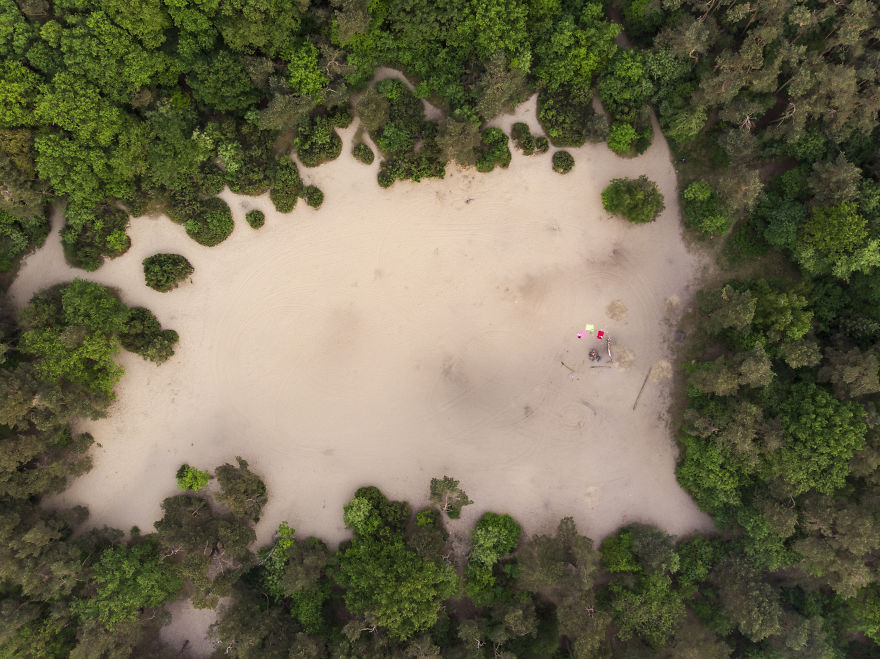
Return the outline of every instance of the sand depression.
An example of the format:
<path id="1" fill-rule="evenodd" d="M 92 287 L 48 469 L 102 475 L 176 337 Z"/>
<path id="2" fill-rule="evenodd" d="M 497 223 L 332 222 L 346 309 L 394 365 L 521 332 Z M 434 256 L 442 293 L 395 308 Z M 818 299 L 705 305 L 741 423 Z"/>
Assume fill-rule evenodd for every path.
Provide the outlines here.
<path id="1" fill-rule="evenodd" d="M 326 191 L 325 205 L 317 212 L 301 203 L 287 216 L 274 212 L 266 196 L 251 199 L 223 192 L 237 222 L 230 239 L 209 250 L 188 239 L 182 228 L 161 217 L 133 219 L 131 251 L 90 274 L 64 266 L 56 226 L 45 247 L 27 259 L 11 292 L 22 306 L 37 289 L 79 276 L 117 287 L 126 303 L 146 306 L 182 337 L 175 357 L 160 367 L 123 353 L 126 373 L 108 419 L 81 424 L 95 436 L 94 467 L 59 498 L 65 503 L 89 506 L 92 524 L 149 529 L 160 514 L 160 501 L 175 492 L 175 470 L 184 462 L 210 469 L 241 454 L 264 477 L 271 495 L 257 532 L 265 542 L 281 520 L 288 520 L 300 536 L 315 534 L 333 543 L 345 538 L 341 509 L 358 485 L 376 484 L 389 496 L 424 504 L 431 476 L 454 475 L 476 502 L 456 525 L 463 529 L 484 510 L 512 513 L 530 533 L 551 529 L 561 516 L 572 515 L 582 531 L 597 540 L 627 521 L 647 521 L 679 534 L 709 525 L 674 478 L 675 447 L 664 414 L 668 402 L 670 341 L 681 308 L 674 301 L 692 299 L 698 262 L 682 242 L 674 174 L 665 143 L 659 137 L 645 155 L 633 160 L 618 159 L 602 144 L 571 150 L 578 163 L 567 177 L 552 173 L 549 156 L 515 157 L 509 170 L 483 175 L 451 167 L 445 179 L 378 188 L 375 170 L 348 157 L 354 127 L 343 132 L 343 157 L 302 175 Z M 668 209 L 651 225 L 633 226 L 602 211 L 598 195 L 611 178 L 645 174 L 659 183 Z M 144 286 L 141 259 L 158 251 L 180 252 L 196 266 L 192 281 L 165 295 Z M 575 337 L 586 321 L 608 330 L 615 340 L 617 367 L 592 369 L 586 353 L 594 344 Z M 256 232 L 244 223 L 244 212 L 259 207 L 267 213 L 266 227 Z M 632 404 L 651 367 L 658 364 L 635 410 Z M 533 101 L 519 111 L 536 129 Z"/>

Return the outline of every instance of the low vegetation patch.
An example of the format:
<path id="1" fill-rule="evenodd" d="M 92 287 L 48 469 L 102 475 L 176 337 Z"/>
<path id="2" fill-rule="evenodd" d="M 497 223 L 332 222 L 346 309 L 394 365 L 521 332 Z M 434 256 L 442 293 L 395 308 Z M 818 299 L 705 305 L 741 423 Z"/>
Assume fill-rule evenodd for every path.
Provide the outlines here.
<path id="1" fill-rule="evenodd" d="M 655 183 L 643 175 L 635 179 L 624 178 L 614 179 L 603 191 L 601 195 L 602 203 L 605 210 L 623 217 L 632 223 L 647 223 L 655 220 L 665 207 L 663 196 Z"/>
<path id="2" fill-rule="evenodd" d="M 303 197 L 307 204 L 311 207 L 316 209 L 320 207 L 324 200 L 324 194 L 319 188 L 313 185 L 309 185 L 304 188 Z"/>
<path id="3" fill-rule="evenodd" d="M 187 234 L 197 242 L 206 246 L 214 246 L 225 240 L 231 233 L 234 228 L 234 223 L 229 206 L 221 198 L 213 197 L 204 201 L 199 212 L 186 220 L 185 227 Z"/>
<path id="4" fill-rule="evenodd" d="M 261 210 L 254 209 L 246 213 L 245 218 L 247 222 L 252 228 L 257 229 L 261 227 L 265 224 L 265 215 Z"/>
<path id="5" fill-rule="evenodd" d="M 162 292 L 168 291 L 176 287 L 180 281 L 191 275 L 194 270 L 190 262 L 180 254 L 159 253 L 142 260 L 146 284 L 155 290 Z"/>
<path id="6" fill-rule="evenodd" d="M 554 171 L 561 174 L 565 174 L 569 172 L 573 169 L 575 162 L 573 157 L 569 152 L 562 150 L 555 152 L 552 157 L 552 167 Z"/>
<path id="7" fill-rule="evenodd" d="M 375 156 L 373 151 L 367 144 L 360 142 L 353 147 L 352 154 L 356 159 L 364 164 L 369 165 L 373 163 Z"/>

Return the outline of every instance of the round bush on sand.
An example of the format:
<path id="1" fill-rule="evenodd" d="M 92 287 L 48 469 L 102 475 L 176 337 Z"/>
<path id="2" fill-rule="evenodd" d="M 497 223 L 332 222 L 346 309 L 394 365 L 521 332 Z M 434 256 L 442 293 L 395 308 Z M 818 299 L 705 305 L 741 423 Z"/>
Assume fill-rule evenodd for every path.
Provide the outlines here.
<path id="1" fill-rule="evenodd" d="M 664 208 L 664 199 L 655 183 L 643 175 L 635 179 L 621 178 L 612 180 L 610 184 L 604 189 L 601 195 L 603 206 L 607 211 L 623 217 L 632 223 L 646 223 L 655 220 Z"/>
<path id="2" fill-rule="evenodd" d="M 565 174 L 571 171 L 574 166 L 574 158 L 568 151 L 561 150 L 554 153 L 552 157 L 552 165 L 554 171 L 561 174 Z"/>
<path id="3" fill-rule="evenodd" d="M 187 259 L 180 254 L 160 253 L 143 259 L 143 263 L 146 285 L 158 291 L 164 292 L 175 288 L 179 282 L 193 273 L 193 267 Z"/>
<path id="4" fill-rule="evenodd" d="M 263 212 L 259 210 L 252 210 L 247 213 L 246 214 L 245 218 L 247 222 L 252 228 L 257 229 L 263 226 L 265 222 L 265 216 Z"/>

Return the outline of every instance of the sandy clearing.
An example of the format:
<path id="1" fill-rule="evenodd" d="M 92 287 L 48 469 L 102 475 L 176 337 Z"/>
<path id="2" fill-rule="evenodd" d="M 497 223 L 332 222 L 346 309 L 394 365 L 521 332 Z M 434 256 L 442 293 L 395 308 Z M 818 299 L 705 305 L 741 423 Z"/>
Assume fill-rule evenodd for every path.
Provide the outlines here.
<path id="1" fill-rule="evenodd" d="M 92 274 L 69 268 L 64 262 L 55 225 L 46 246 L 26 260 L 10 292 L 19 306 L 41 288 L 79 276 L 117 287 L 126 303 L 146 306 L 182 336 L 176 356 L 159 368 L 125 352 L 121 358 L 126 370 L 110 418 L 81 425 L 95 436 L 94 469 L 57 498 L 57 503 L 87 505 L 94 525 L 151 529 L 164 497 L 175 494 L 174 472 L 183 461 L 209 469 L 242 454 L 265 480 L 271 497 L 257 531 L 261 544 L 284 519 L 303 537 L 314 534 L 334 544 L 347 536 L 340 511 L 358 485 L 377 484 L 388 496 L 423 505 L 431 476 L 454 475 L 475 501 L 451 530 L 463 533 L 484 510 L 512 513 L 530 533 L 550 531 L 561 516 L 573 515 L 581 531 L 598 540 L 625 522 L 645 521 L 679 534 L 711 526 L 674 479 L 675 446 L 666 423 L 672 337 L 679 313 L 692 301 L 700 261 L 682 242 L 674 172 L 662 137 L 639 159 L 621 160 L 601 144 L 571 150 L 577 165 L 566 177 L 551 172 L 550 155 L 525 157 L 515 151 L 510 169 L 484 175 L 452 168 L 444 181 L 398 182 L 388 191 L 376 185 L 377 162 L 367 168 L 349 156 L 355 125 L 343 132 L 343 157 L 316 169 L 302 168 L 303 177 L 323 188 L 327 200 L 318 212 L 300 202 L 291 214 L 276 213 L 266 195 L 254 199 L 223 192 L 237 222 L 232 236 L 216 248 L 202 248 L 165 217 L 137 218 L 131 226 L 132 249 Z M 656 181 L 666 197 L 666 210 L 653 225 L 634 226 L 603 212 L 598 195 L 611 178 L 643 174 Z M 141 259 L 160 251 L 180 252 L 196 266 L 191 282 L 163 295 L 144 286 Z M 589 362 L 587 352 L 599 343 L 575 337 L 588 321 L 612 334 L 619 368 Z M 537 130 L 534 98 L 495 123 L 507 129 L 521 119 Z M 168 632 L 175 642 L 187 637 L 205 650 L 200 634 L 209 616 Z M 266 212 L 266 227 L 254 232 L 243 220 L 252 207 Z M 633 412 L 633 402 L 655 363 L 656 368 Z"/>

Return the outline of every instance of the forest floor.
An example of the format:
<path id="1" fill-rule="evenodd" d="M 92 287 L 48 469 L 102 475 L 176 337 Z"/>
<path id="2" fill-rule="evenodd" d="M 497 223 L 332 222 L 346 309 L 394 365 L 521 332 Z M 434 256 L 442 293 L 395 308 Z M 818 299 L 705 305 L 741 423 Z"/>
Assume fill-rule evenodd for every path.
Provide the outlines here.
<path id="1" fill-rule="evenodd" d="M 130 353 L 120 355 L 126 371 L 109 418 L 80 425 L 95 436 L 94 468 L 55 501 L 88 506 L 91 524 L 151 530 L 163 498 L 176 493 L 175 472 L 183 462 L 208 470 L 241 455 L 266 482 L 270 496 L 257 529 L 261 545 L 285 519 L 301 538 L 313 534 L 334 545 L 349 535 L 342 522 L 342 508 L 359 485 L 376 484 L 389 497 L 424 506 L 431 477 L 454 476 L 475 502 L 450 529 L 461 536 L 485 510 L 511 513 L 529 534 L 553 530 L 561 516 L 573 516 L 580 531 L 598 541 L 622 524 L 640 520 L 679 535 L 712 526 L 674 479 L 676 449 L 668 417 L 677 324 L 693 296 L 706 260 L 687 250 L 682 235 L 675 174 L 668 149 L 656 125 L 654 145 L 641 157 L 621 160 L 603 143 L 570 150 L 577 164 L 567 176 L 552 172 L 549 154 L 526 157 L 515 150 L 510 168 L 486 174 L 450 167 L 445 180 L 398 182 L 385 191 L 375 183 L 379 159 L 369 168 L 349 156 L 356 124 L 343 131 L 343 156 L 314 170 L 300 167 L 304 180 L 324 190 L 327 200 L 317 212 L 300 201 L 290 215 L 276 213 L 267 196 L 243 197 L 224 191 L 237 225 L 229 239 L 214 248 L 201 247 L 164 216 L 133 219 L 130 251 L 92 274 L 66 267 L 58 238 L 59 216 L 44 248 L 27 258 L 11 290 L 16 305 L 24 305 L 37 290 L 78 276 L 116 287 L 127 305 L 144 305 L 181 337 L 175 357 L 158 367 Z M 657 182 L 666 199 L 666 211 L 651 225 L 632 225 L 603 211 L 599 194 L 611 178 L 644 174 Z M 190 282 L 167 294 L 145 287 L 141 260 L 157 252 L 183 253 L 196 268 Z M 539 135 L 534 98 L 494 123 L 507 130 L 522 119 Z M 613 336 L 614 364 L 597 340 L 576 338 L 587 322 Z M 244 221 L 245 212 L 255 207 L 266 213 L 266 226 L 255 232 Z M 181 615 L 173 625 L 181 635 L 194 632 Z M 596 365 L 586 355 L 595 346 L 603 359 Z"/>

